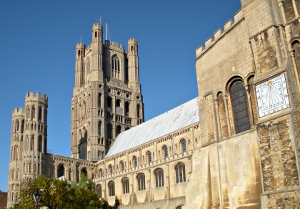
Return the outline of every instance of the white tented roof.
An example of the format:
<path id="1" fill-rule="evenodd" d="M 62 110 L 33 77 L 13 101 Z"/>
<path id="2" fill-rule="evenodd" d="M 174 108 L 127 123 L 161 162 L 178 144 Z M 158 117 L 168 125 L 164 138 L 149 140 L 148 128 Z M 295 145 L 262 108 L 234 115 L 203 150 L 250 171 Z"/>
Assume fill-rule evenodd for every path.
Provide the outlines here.
<path id="1" fill-rule="evenodd" d="M 133 148 L 150 141 L 166 135 L 175 131 L 182 128 L 183 128 L 200 121 L 199 120 L 197 97 L 175 108 L 156 117 L 141 124 L 121 133 L 119 135 L 107 154 L 106 157 L 112 156 L 129 149 Z"/>

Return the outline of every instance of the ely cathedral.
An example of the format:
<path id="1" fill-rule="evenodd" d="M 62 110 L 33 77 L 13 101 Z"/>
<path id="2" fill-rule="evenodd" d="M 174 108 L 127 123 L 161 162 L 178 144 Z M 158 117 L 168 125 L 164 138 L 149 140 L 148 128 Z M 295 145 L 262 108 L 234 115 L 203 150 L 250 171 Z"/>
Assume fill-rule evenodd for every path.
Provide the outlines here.
<path id="1" fill-rule="evenodd" d="M 242 9 L 234 15 L 234 21 L 230 20 L 201 46 L 196 49 L 196 76 L 199 96 L 171 110 L 144 123 L 143 100 L 139 79 L 138 42 L 134 39 L 129 39 L 127 53 L 122 45 L 102 39 L 103 35 L 102 25 L 94 24 L 92 28 L 92 43 L 87 46 L 81 42 L 76 45 L 75 78 L 71 109 L 72 113 L 71 130 L 71 158 L 47 153 L 47 118 L 48 96 L 30 92 L 26 94 L 24 108 L 13 109 L 12 116 L 11 150 L 9 167 L 8 208 L 16 203 L 22 182 L 43 175 L 56 178 L 63 177 L 71 181 L 78 181 L 83 173 L 94 180 L 99 197 L 122 209 L 151 209 L 260 208 L 300 208 L 300 184 L 299 180 L 300 154 L 300 0 L 241 0 Z"/>

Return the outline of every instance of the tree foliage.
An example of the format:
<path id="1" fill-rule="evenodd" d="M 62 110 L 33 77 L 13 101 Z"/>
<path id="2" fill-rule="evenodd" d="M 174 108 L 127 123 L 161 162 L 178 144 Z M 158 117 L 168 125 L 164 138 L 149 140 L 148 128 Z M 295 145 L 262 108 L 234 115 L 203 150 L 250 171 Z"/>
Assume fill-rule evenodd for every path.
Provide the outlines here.
<path id="1" fill-rule="evenodd" d="M 10 209 L 21 209 L 38 208 L 42 208 L 42 206 L 47 206 L 53 209 L 112 209 L 104 199 L 99 200 L 97 193 L 95 191 L 95 186 L 93 182 L 85 177 L 83 177 L 79 183 L 71 183 L 65 180 L 60 180 L 46 177 L 42 176 L 38 176 L 36 179 L 29 183 L 21 189 L 17 204 L 16 204 Z M 39 189 L 42 198 L 40 203 L 35 204 L 33 199 L 33 195 L 37 188 Z"/>

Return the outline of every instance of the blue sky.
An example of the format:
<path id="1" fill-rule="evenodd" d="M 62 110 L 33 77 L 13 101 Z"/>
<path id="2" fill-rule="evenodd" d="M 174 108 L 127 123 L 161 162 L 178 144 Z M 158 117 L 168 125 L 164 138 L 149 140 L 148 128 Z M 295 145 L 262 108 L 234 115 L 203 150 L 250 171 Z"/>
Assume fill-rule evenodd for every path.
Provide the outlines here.
<path id="1" fill-rule="evenodd" d="M 195 59 L 195 49 L 206 41 L 219 28 L 223 28 L 224 23 L 234 15 L 240 8 L 240 0 L 220 0 L 210 1 L 202 0 L 178 1 L 157 0 L 147 1 L 143 0 L 121 1 L 99 1 L 94 0 L 82 1 L 39 1 L 35 0 L 27 1 L 1 1 L 0 3 L 0 70 L 1 74 L 0 79 L 1 96 L 0 101 L 0 138 L 1 142 L 0 151 L 1 155 L 0 184 L 0 190 L 7 191 L 11 125 L 11 116 L 13 108 L 24 106 L 25 93 L 30 91 L 44 93 L 49 97 L 48 120 L 48 148 L 55 154 L 66 156 L 70 156 L 70 108 L 74 79 L 75 45 L 81 38 L 86 45 L 90 45 L 92 24 L 101 17 L 103 25 L 108 24 L 110 39 L 127 47 L 128 38 L 136 38 L 139 43 L 139 54 L 140 78 L 145 108 L 145 120 L 148 120 L 181 104 L 196 97 L 198 93 L 196 84 Z"/>

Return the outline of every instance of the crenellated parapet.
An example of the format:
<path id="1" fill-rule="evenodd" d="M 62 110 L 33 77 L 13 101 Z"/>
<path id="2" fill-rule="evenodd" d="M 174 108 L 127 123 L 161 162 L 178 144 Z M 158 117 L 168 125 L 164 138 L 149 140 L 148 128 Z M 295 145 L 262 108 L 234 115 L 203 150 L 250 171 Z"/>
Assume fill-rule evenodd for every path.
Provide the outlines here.
<path id="1" fill-rule="evenodd" d="M 82 42 L 78 42 L 76 45 L 76 49 L 81 49 L 85 48 L 85 44 Z"/>
<path id="2" fill-rule="evenodd" d="M 134 38 L 130 38 L 128 41 L 128 45 L 138 45 L 138 41 Z"/>
<path id="3" fill-rule="evenodd" d="M 24 108 L 20 107 L 18 108 L 14 108 L 12 112 L 12 115 L 13 117 L 16 116 L 24 115 L 25 113 L 25 112 Z"/>
<path id="4" fill-rule="evenodd" d="M 41 94 L 38 92 L 37 91 L 35 95 L 34 92 L 27 92 L 25 96 L 25 104 L 33 102 L 36 102 L 41 103 L 45 105 L 48 105 L 48 98 L 45 94 Z"/>
<path id="5" fill-rule="evenodd" d="M 93 30 L 101 30 L 102 32 L 103 26 L 102 28 L 102 24 L 96 23 L 94 23 L 92 29 Z"/>
<path id="6" fill-rule="evenodd" d="M 210 37 L 205 41 L 205 45 L 203 46 L 199 46 L 196 50 L 196 58 L 202 55 L 203 54 L 219 40 L 228 32 L 238 24 L 244 17 L 243 11 L 241 10 L 239 10 L 234 16 L 234 21 L 231 20 L 231 19 L 227 21 L 224 25 L 224 30 L 223 30 L 220 28 L 214 33 L 214 37 Z"/>
<path id="7" fill-rule="evenodd" d="M 105 44 L 103 45 L 107 48 L 111 48 L 110 49 L 118 51 L 122 53 L 126 52 L 125 51 L 125 49 L 123 45 L 121 44 L 119 44 L 115 42 L 110 42 L 109 40 L 105 40 Z"/>

